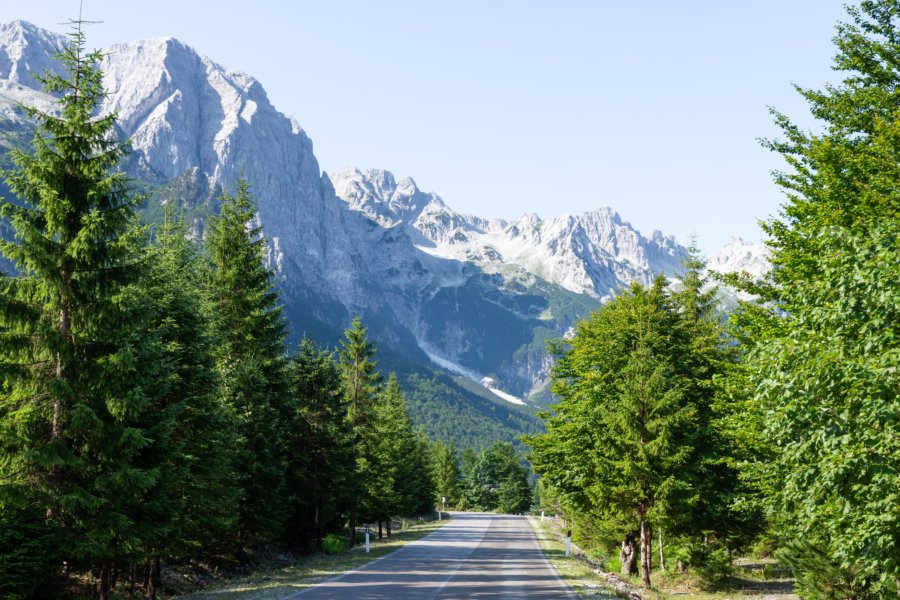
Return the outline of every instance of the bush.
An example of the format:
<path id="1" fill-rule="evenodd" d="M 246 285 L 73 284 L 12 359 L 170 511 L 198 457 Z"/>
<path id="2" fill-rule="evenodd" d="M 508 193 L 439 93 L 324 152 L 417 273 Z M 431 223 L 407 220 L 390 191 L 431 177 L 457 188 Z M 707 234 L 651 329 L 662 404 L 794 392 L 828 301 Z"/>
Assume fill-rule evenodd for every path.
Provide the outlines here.
<path id="1" fill-rule="evenodd" d="M 328 533 L 322 541 L 321 546 L 324 553 L 331 555 L 337 554 L 346 550 L 347 548 L 347 541 L 346 536 L 333 533 Z"/>
<path id="2" fill-rule="evenodd" d="M 621 573 L 622 564 L 618 557 L 611 557 L 604 563 L 604 568 L 607 572 L 617 574 Z"/>
<path id="3" fill-rule="evenodd" d="M 796 580 L 795 590 L 799 598 L 813 600 L 843 598 L 866 599 L 899 597 L 896 582 L 886 581 L 868 581 L 861 575 L 864 568 L 860 565 L 843 566 L 830 556 L 824 547 L 802 540 L 789 543 L 776 553 L 777 557 L 793 570 Z"/>
<path id="4" fill-rule="evenodd" d="M 700 587 L 705 591 L 717 591 L 725 588 L 728 580 L 733 574 L 733 568 L 731 556 L 729 549 L 721 544 L 697 544 L 687 547 L 688 564 L 700 579 Z"/>

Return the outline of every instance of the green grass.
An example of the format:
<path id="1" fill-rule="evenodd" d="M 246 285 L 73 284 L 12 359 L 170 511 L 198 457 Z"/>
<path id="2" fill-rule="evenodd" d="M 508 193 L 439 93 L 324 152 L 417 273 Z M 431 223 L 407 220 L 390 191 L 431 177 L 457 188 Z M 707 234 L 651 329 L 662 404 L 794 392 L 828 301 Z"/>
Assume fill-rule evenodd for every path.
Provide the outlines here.
<path id="1" fill-rule="evenodd" d="M 589 564 L 576 558 L 565 558 L 565 545 L 551 528 L 550 521 L 541 522 L 540 517 L 529 517 L 529 521 L 543 551 L 548 560 L 579 597 L 591 599 L 612 599 L 617 598 L 614 589 L 603 581 Z"/>
<path id="2" fill-rule="evenodd" d="M 406 529 L 394 532 L 391 537 L 380 540 L 372 540 L 370 553 L 366 554 L 363 545 L 358 545 L 352 550 L 333 555 L 317 554 L 303 559 L 287 567 L 260 571 L 248 576 L 214 585 L 204 590 L 179 597 L 185 600 L 215 599 L 240 600 L 275 600 L 298 592 L 323 581 L 360 567 L 373 560 L 386 555 L 434 531 L 447 523 L 447 519 L 440 521 L 431 521 L 415 524 Z"/>

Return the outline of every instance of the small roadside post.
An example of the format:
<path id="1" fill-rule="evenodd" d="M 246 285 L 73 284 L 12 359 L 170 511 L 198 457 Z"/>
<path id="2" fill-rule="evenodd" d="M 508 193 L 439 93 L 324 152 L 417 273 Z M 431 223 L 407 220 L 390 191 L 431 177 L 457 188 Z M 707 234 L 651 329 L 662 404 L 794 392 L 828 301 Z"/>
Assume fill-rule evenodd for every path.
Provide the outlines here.
<path id="1" fill-rule="evenodd" d="M 446 512 L 446 505 L 445 507 L 446 501 L 446 497 L 444 496 L 442 496 L 442 506 L 443 512 Z"/>
<path id="2" fill-rule="evenodd" d="M 365 552 L 368 553 L 370 552 L 370 536 L 369 527 L 370 526 L 366 525 L 365 530 Z"/>
<path id="3" fill-rule="evenodd" d="M 565 554 L 566 558 L 570 558 L 571 553 L 572 533 L 571 530 L 567 530 L 566 535 L 566 552 Z"/>
<path id="4" fill-rule="evenodd" d="M 544 522 L 545 518 L 544 510 L 542 508 L 541 513 L 541 522 Z"/>

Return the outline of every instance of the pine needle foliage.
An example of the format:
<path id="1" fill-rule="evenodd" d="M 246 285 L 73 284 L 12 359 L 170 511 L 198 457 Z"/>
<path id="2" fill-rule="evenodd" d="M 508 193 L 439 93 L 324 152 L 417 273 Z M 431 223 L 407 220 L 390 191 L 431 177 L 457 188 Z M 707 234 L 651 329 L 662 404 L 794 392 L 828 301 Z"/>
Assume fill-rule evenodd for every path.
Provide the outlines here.
<path id="1" fill-rule="evenodd" d="M 97 569 L 101 574 L 100 597 L 108 596 L 110 571 L 115 560 L 139 553 L 161 531 L 144 517 L 142 506 L 159 485 L 160 470 L 151 457 L 164 443 L 156 434 L 168 424 L 155 414 L 160 399 L 167 391 L 171 374 L 158 336 L 146 317 L 153 312 L 140 288 L 147 269 L 139 251 L 146 234 L 136 225 L 135 210 L 141 201 L 118 166 L 127 149 L 115 136 L 115 114 L 97 116 L 104 96 L 99 52 L 87 52 L 80 22 L 74 22 L 70 42 L 57 54 L 65 73 L 40 77 L 46 91 L 58 97 L 58 113 L 23 107 L 37 125 L 31 153 L 13 151 L 13 168 L 3 174 L 15 198 L 2 201 L 0 213 L 14 232 L 14 238 L 0 243 L 0 251 L 16 268 L 0 282 L 0 360 L 3 387 L 0 408 L 3 448 L 0 470 L 0 502 L 4 506 L 23 504 L 45 508 L 48 524 L 57 530 L 57 546 L 71 565 Z"/>

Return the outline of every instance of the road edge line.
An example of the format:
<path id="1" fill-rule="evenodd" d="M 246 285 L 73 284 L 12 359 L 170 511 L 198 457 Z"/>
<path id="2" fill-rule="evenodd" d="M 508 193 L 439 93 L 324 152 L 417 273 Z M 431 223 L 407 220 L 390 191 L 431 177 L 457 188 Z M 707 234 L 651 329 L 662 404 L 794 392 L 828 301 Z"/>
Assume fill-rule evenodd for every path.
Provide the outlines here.
<path id="1" fill-rule="evenodd" d="M 533 517 L 530 515 L 526 517 L 526 521 L 532 534 L 532 538 L 544 561 L 550 570 L 555 576 L 558 581 L 563 584 L 570 597 L 576 600 L 580 600 L 581 596 L 577 594 L 568 582 L 562 577 L 557 569 L 549 560 L 537 537 L 536 531 L 532 522 Z"/>
<path id="2" fill-rule="evenodd" d="M 327 583 L 337 581 L 360 570 L 394 555 L 395 554 L 404 550 L 410 546 L 418 542 L 423 541 L 442 530 L 444 526 L 452 522 L 452 517 L 444 524 L 427 535 L 412 541 L 386 554 L 365 563 L 351 570 L 346 571 L 333 577 L 319 581 L 310 585 L 304 589 L 287 596 L 282 597 L 278 600 L 291 600 L 311 590 L 317 586 Z"/>

